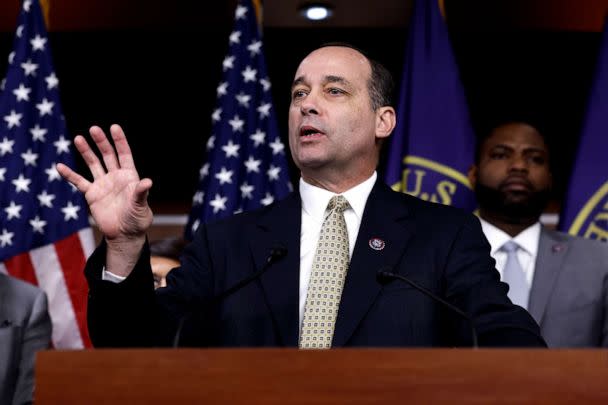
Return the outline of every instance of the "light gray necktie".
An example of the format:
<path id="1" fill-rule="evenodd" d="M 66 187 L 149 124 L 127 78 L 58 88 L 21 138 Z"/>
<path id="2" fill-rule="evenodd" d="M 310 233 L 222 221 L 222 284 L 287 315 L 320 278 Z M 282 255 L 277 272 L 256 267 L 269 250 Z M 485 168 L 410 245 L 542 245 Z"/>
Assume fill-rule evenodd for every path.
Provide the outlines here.
<path id="1" fill-rule="evenodd" d="M 514 241 L 508 241 L 502 246 L 501 250 L 507 252 L 507 259 L 503 274 L 503 279 L 509 286 L 508 296 L 513 303 L 527 309 L 529 294 L 529 289 L 525 274 L 518 259 L 517 254 L 519 247 Z"/>
<path id="2" fill-rule="evenodd" d="M 305 304 L 299 347 L 306 349 L 330 349 L 345 277 L 349 264 L 349 242 L 345 219 L 343 213 L 349 206 L 348 202 L 343 196 L 339 195 L 331 198 L 326 210 L 327 215 L 322 226 L 313 263 Z"/>

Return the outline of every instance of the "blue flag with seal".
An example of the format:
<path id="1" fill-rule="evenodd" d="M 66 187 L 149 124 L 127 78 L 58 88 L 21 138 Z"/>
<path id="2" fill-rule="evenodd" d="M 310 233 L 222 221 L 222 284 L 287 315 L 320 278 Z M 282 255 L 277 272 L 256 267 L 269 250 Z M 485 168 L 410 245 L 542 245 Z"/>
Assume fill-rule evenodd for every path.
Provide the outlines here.
<path id="1" fill-rule="evenodd" d="M 451 205 L 471 211 L 476 209 L 475 197 L 466 175 L 468 169 L 474 160 L 475 137 L 470 120 L 467 105 L 456 62 L 451 47 L 446 26 L 441 15 L 437 1 L 429 0 L 416 0 L 410 25 L 397 111 L 397 124 L 389 146 L 385 180 L 394 190 L 404 192 L 425 200 Z"/>
<path id="2" fill-rule="evenodd" d="M 285 147 L 280 138 L 270 90 L 271 85 L 267 74 L 260 33 L 252 0 L 240 0 L 236 8 L 234 28 L 229 37 L 229 50 L 222 63 L 223 75 L 217 90 L 217 107 L 212 114 L 212 134 L 208 140 L 206 160 L 199 172 L 199 182 L 185 231 L 185 236 L 189 241 L 200 224 L 227 217 L 239 212 L 260 208 L 286 196 L 292 189 L 289 173 Z"/>
<path id="3" fill-rule="evenodd" d="M 560 217 L 559 229 L 565 232 L 591 239 L 608 240 L 608 160 L 607 156 L 608 144 L 607 132 L 608 128 L 608 21 L 605 23 L 597 63 L 594 83 L 590 93 L 587 109 L 587 113 L 583 126 L 573 170 L 571 176 L 567 193 Z"/>

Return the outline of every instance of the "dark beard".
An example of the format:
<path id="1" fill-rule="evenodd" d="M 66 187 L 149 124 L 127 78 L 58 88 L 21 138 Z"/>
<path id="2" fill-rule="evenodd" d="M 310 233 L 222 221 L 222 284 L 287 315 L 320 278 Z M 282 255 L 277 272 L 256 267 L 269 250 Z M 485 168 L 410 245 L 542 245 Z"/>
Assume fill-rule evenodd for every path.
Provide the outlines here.
<path id="1" fill-rule="evenodd" d="M 504 192 L 494 188 L 489 187 L 477 182 L 475 189 L 477 201 L 481 210 L 501 219 L 508 223 L 516 224 L 532 220 L 537 221 L 550 200 L 551 194 L 549 189 L 541 190 L 535 190 L 528 192 Z"/>

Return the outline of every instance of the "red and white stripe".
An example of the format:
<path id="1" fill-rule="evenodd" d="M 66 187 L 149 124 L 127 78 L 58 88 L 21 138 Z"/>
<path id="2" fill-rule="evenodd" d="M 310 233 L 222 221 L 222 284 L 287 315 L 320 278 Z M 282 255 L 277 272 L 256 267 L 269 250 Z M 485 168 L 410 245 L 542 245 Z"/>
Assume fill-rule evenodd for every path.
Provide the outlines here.
<path id="1" fill-rule="evenodd" d="M 95 244 L 92 228 L 86 228 L 59 241 L 13 257 L 0 264 L 0 271 L 39 286 L 46 292 L 49 302 L 49 310 L 53 325 L 52 341 L 55 348 L 62 349 L 79 349 L 91 346 L 86 323 L 86 310 L 88 289 L 83 271 L 86 260 L 93 251 Z"/>

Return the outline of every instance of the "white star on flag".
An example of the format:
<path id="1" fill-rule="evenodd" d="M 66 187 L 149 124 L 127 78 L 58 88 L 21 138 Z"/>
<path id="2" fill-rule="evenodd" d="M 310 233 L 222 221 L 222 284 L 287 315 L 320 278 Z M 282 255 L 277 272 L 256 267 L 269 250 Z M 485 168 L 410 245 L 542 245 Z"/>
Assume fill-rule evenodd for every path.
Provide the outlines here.
<path id="1" fill-rule="evenodd" d="M 71 143 L 71 141 L 67 140 L 62 134 L 59 139 L 52 144 L 56 147 L 56 153 L 58 154 L 65 153 L 69 153 L 69 147 Z"/>
<path id="2" fill-rule="evenodd" d="M 264 144 L 266 134 L 258 128 L 254 134 L 250 135 L 250 139 L 254 142 L 254 147 L 257 147 L 263 144 Z"/>
<path id="3" fill-rule="evenodd" d="M 45 206 L 51 208 L 53 207 L 52 202 L 52 201 L 55 197 L 54 195 L 50 194 L 48 194 L 46 190 L 43 190 L 43 192 L 37 195 L 37 197 L 39 201 L 41 206 Z"/>
<path id="4" fill-rule="evenodd" d="M 29 93 L 31 92 L 31 88 L 26 88 L 23 84 L 22 82 L 17 89 L 13 90 L 13 94 L 15 94 L 17 101 L 29 101 Z"/>
<path id="5" fill-rule="evenodd" d="M 56 164 L 53 163 L 51 167 L 47 169 L 45 169 L 45 173 L 46 173 L 48 177 L 47 181 L 50 182 L 52 182 L 54 180 L 59 180 L 61 177 L 56 168 Z"/>
<path id="6" fill-rule="evenodd" d="M 0 234 L 0 247 L 4 247 L 12 245 L 12 238 L 15 234 L 12 232 L 8 232 L 7 229 L 3 229 L 2 234 Z"/>
<path id="7" fill-rule="evenodd" d="M 281 168 L 280 167 L 276 167 L 272 165 L 271 165 L 267 172 L 267 173 L 269 180 L 279 180 L 279 174 L 281 170 Z"/>
<path id="8" fill-rule="evenodd" d="M 52 109 L 54 105 L 54 103 L 44 98 L 41 103 L 37 104 L 36 103 L 36 107 L 39 111 L 40 116 L 43 116 L 47 114 L 50 115 L 52 114 Z"/>
<path id="9" fill-rule="evenodd" d="M 229 69 L 232 69 L 234 66 L 235 57 L 233 56 L 226 56 L 222 63 L 223 70 L 225 71 Z"/>
<path id="10" fill-rule="evenodd" d="M 29 40 L 33 51 L 44 51 L 47 40 L 46 38 L 39 36 L 41 35 L 36 35 L 33 39 Z"/>
<path id="11" fill-rule="evenodd" d="M 25 76 L 31 76 L 29 75 L 35 76 L 36 70 L 38 69 L 38 65 L 33 63 L 28 58 L 28 61 L 24 62 L 20 65 L 24 71 Z"/>
<path id="12" fill-rule="evenodd" d="M 7 123 L 8 129 L 10 129 L 14 127 L 19 127 L 20 125 L 20 121 L 23 115 L 18 113 L 14 110 L 11 110 L 10 114 L 6 116 L 4 116 L 4 119 Z"/>
<path id="13" fill-rule="evenodd" d="M 16 205 L 14 201 L 11 201 L 9 206 L 4 209 L 6 211 L 7 215 L 7 219 L 10 220 L 13 218 L 20 218 L 20 212 L 23 207 L 22 205 Z"/>
<path id="14" fill-rule="evenodd" d="M 2 141 L 1 143 L 0 141 L 0 156 L 3 156 L 8 153 L 13 153 L 13 146 L 15 142 L 16 141 L 10 140 L 6 137 L 4 137 Z"/>
<path id="15" fill-rule="evenodd" d="M 81 207 L 73 205 L 71 201 L 68 201 L 68 205 L 62 208 L 61 209 L 61 210 L 64 214 L 64 220 L 66 221 L 70 219 L 78 219 L 78 214 L 77 214 Z"/>
<path id="16" fill-rule="evenodd" d="M 244 162 L 244 164 L 248 173 L 251 172 L 259 172 L 259 167 L 261 163 L 261 160 L 257 159 L 257 160 L 252 157 L 254 156 L 249 156 L 248 160 Z"/>
<path id="17" fill-rule="evenodd" d="M 227 94 L 228 83 L 226 82 L 222 82 L 224 83 L 220 83 L 217 88 L 217 97 L 220 97 Z"/>
<path id="18" fill-rule="evenodd" d="M 220 184 L 231 183 L 232 183 L 232 179 L 233 171 L 228 170 L 224 167 L 222 167 L 221 171 L 214 176 L 219 180 Z"/>
<path id="19" fill-rule="evenodd" d="M 215 109 L 212 115 L 212 121 L 215 122 L 219 121 L 221 120 L 221 116 L 222 110 L 221 108 L 216 108 L 218 109 Z"/>
<path id="20" fill-rule="evenodd" d="M 41 128 L 40 127 L 37 123 L 35 127 L 30 129 L 30 133 L 32 134 L 32 140 L 35 141 L 40 141 L 45 142 L 45 136 L 48 131 L 47 129 Z"/>
<path id="21" fill-rule="evenodd" d="M 240 42 L 240 40 L 241 32 L 237 31 L 235 31 L 230 34 L 229 40 L 231 44 L 239 44 Z"/>
<path id="22" fill-rule="evenodd" d="M 29 192 L 29 185 L 31 182 L 31 180 L 24 177 L 21 173 L 18 178 L 12 181 L 13 185 L 14 183 L 16 193 L 20 193 L 22 191 Z"/>
<path id="23" fill-rule="evenodd" d="M 38 154 L 33 153 L 29 148 L 27 151 L 21 154 L 21 156 L 24 161 L 25 166 L 32 165 L 32 166 L 36 166 L 36 161 L 38 158 Z"/>
<path id="24" fill-rule="evenodd" d="M 267 117 L 270 115 L 271 104 L 269 103 L 265 103 L 267 104 L 263 104 L 258 107 L 257 110 L 259 114 L 260 119 Z"/>
<path id="25" fill-rule="evenodd" d="M 240 119 L 239 115 L 235 115 L 233 119 L 229 120 L 229 122 L 228 122 L 232 128 L 233 133 L 234 132 L 242 132 L 245 121 Z"/>
<path id="26" fill-rule="evenodd" d="M 238 159 L 238 151 L 240 147 L 240 145 L 238 144 L 234 144 L 232 140 L 229 140 L 228 144 L 227 144 L 221 148 L 225 151 L 225 156 L 226 158 L 233 157 L 237 157 Z"/>
<path id="27" fill-rule="evenodd" d="M 50 90 L 57 87 L 59 82 L 59 81 L 54 72 L 53 71 L 50 75 L 45 78 L 45 80 L 47 84 L 47 90 Z"/>
<path id="28" fill-rule="evenodd" d="M 262 44 L 262 42 L 258 40 L 255 41 L 253 41 L 249 46 L 248 44 L 247 48 L 250 52 L 250 56 L 252 57 L 260 53 Z"/>
<path id="29" fill-rule="evenodd" d="M 220 211 L 221 210 L 225 210 L 226 208 L 227 197 L 223 197 L 218 194 L 216 194 L 215 198 L 208 203 L 213 207 L 214 214 Z"/>
<path id="30" fill-rule="evenodd" d="M 275 140 L 271 143 L 269 145 L 272 149 L 272 151 L 273 155 L 281 153 L 285 152 L 284 151 L 284 145 L 279 138 L 275 138 Z"/>
<path id="31" fill-rule="evenodd" d="M 32 227 L 34 232 L 44 233 L 44 226 L 48 223 L 45 221 L 40 219 L 38 215 L 35 218 L 29 221 L 29 222 Z"/>
<path id="32" fill-rule="evenodd" d="M 265 198 L 261 200 L 261 203 L 265 206 L 272 204 L 274 202 L 274 198 L 270 193 L 266 193 Z"/>
<path id="33" fill-rule="evenodd" d="M 252 192 L 253 192 L 255 187 L 251 185 L 250 185 L 246 182 L 242 184 L 240 188 L 242 198 L 245 198 L 249 199 L 253 198 Z"/>
<path id="34" fill-rule="evenodd" d="M 246 66 L 246 67 L 241 73 L 243 77 L 245 83 L 256 80 L 257 71 L 256 69 L 252 69 L 250 66 Z"/>
<path id="35" fill-rule="evenodd" d="M 242 92 L 235 96 L 236 99 L 239 104 L 240 105 L 244 107 L 249 107 L 249 101 L 250 101 L 252 97 L 249 95 L 245 94 Z"/>

